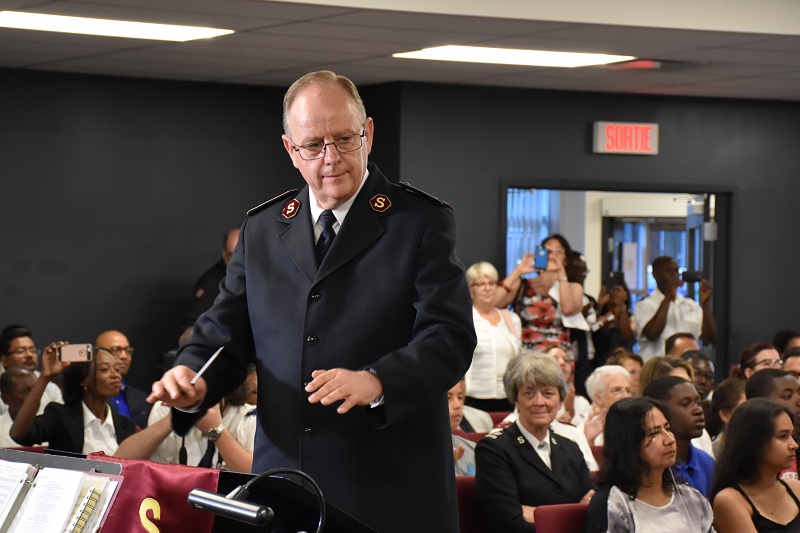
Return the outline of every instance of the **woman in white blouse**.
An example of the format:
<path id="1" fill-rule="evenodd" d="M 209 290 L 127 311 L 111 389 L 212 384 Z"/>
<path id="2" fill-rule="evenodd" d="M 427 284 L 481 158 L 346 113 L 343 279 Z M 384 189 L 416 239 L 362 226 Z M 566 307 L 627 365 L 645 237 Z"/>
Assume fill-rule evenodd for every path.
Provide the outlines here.
<path id="1" fill-rule="evenodd" d="M 466 276 L 473 302 L 473 317 L 477 338 L 477 342 L 472 363 L 466 375 L 467 393 L 466 405 L 487 411 L 509 411 L 513 409 L 506 396 L 503 379 L 508 362 L 519 353 L 521 344 L 521 321 L 518 315 L 506 309 L 499 309 L 494 305 L 495 291 L 498 280 L 498 273 L 494 266 L 487 262 L 481 262 L 472 265 L 466 272 Z"/>

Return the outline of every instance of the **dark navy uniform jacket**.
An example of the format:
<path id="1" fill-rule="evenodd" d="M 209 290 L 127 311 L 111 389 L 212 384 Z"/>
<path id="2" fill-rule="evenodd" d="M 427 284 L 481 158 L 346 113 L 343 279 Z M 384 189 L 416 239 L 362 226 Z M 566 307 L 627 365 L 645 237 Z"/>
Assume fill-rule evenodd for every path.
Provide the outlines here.
<path id="1" fill-rule="evenodd" d="M 495 430 L 479 441 L 476 447 L 476 484 L 488 531 L 520 533 L 535 533 L 535 526 L 522 519 L 522 505 L 531 506 L 578 503 L 585 494 L 593 488 L 593 482 L 580 449 L 576 443 L 550 430 L 550 457 L 552 469 L 548 467 L 524 436 L 515 422 L 501 430 Z"/>
<path id="2" fill-rule="evenodd" d="M 455 253 L 456 231 L 452 208 L 430 196 L 389 182 L 371 162 L 368 176 L 318 271 L 309 208 L 308 188 L 261 206 L 246 220 L 215 305 L 197 320 L 195 335 L 179 353 L 177 362 L 197 371 L 219 345 L 226 348 L 204 375 L 209 389 L 201 411 L 243 382 L 248 362 L 255 360 L 258 372 L 258 426 L 256 434 L 253 473 L 279 467 L 299 468 L 317 481 L 327 500 L 380 532 L 458 531 L 453 458 L 446 393 L 468 369 L 476 342 L 472 320 L 471 301 L 462 266 Z M 335 407 L 309 403 L 304 388 L 314 370 L 340 367 L 355 370 L 372 368 L 383 385 L 384 404 L 378 408 L 358 407 L 341 416 Z M 173 414 L 175 429 L 181 432 L 200 415 Z"/>

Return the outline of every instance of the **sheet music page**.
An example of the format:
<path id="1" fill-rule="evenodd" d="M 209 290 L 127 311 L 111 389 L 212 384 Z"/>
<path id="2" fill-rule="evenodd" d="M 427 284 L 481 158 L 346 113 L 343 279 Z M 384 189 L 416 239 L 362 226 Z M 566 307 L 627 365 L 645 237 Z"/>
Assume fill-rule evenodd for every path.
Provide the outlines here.
<path id="1" fill-rule="evenodd" d="M 30 479 L 30 475 L 27 471 L 35 472 L 35 467 L 26 463 L 20 463 L 0 460 L 0 524 L 3 524 L 26 480 Z"/>
<path id="2" fill-rule="evenodd" d="M 85 478 L 86 474 L 82 472 L 50 468 L 43 468 L 35 478 L 34 486 L 29 492 L 24 506 L 20 511 L 20 518 L 14 529 L 14 533 L 52 533 L 62 531 L 66 525 Z"/>

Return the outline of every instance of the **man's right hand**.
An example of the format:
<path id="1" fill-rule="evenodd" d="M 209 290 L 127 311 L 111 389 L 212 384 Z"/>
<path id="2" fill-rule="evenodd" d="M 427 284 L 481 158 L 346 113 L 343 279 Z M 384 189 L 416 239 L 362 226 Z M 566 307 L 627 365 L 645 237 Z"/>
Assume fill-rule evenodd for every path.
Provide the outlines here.
<path id="1" fill-rule="evenodd" d="M 165 373 L 160 380 L 153 383 L 151 393 L 146 400 L 150 403 L 154 403 L 159 400 L 164 404 L 171 407 L 184 408 L 193 406 L 204 399 L 207 389 L 205 381 L 201 376 L 193 386 L 190 382 L 196 373 L 187 367 L 181 365 L 172 368 Z"/>

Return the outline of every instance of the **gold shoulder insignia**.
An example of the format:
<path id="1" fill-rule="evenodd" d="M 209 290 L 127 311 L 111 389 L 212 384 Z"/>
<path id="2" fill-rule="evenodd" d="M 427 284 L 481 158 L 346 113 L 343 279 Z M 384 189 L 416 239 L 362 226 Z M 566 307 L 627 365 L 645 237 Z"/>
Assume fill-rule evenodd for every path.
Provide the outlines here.
<path id="1" fill-rule="evenodd" d="M 429 199 L 444 207 L 448 208 L 452 210 L 452 206 L 448 203 L 432 195 L 412 186 L 406 182 L 401 182 L 396 185 L 409 192 L 413 194 L 419 195 Z"/>
<path id="2" fill-rule="evenodd" d="M 297 193 L 300 189 L 293 189 L 285 192 L 247 211 L 247 216 L 252 216 L 273 204 L 292 195 Z"/>
<path id="3" fill-rule="evenodd" d="M 503 434 L 504 430 L 504 428 L 494 428 L 483 438 L 487 438 L 496 439 Z"/>

